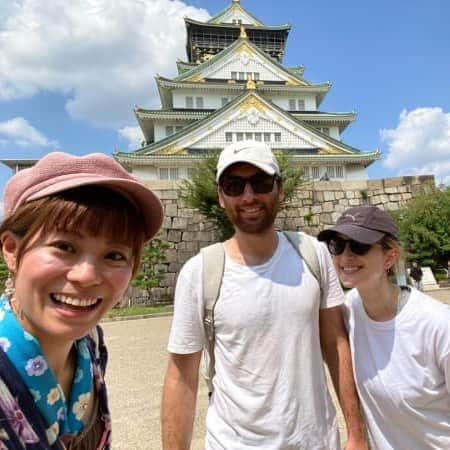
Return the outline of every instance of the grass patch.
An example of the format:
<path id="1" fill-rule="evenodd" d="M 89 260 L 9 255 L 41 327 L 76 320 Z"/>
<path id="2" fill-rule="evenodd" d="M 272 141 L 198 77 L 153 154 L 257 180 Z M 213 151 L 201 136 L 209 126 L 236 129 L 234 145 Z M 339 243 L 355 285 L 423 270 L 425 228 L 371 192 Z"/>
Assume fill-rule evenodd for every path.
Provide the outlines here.
<path id="1" fill-rule="evenodd" d="M 107 313 L 105 317 L 107 318 L 122 317 L 141 315 L 160 313 L 171 312 L 173 311 L 173 306 L 171 305 L 148 306 L 142 305 L 134 305 L 129 307 L 120 307 L 114 308 Z"/>

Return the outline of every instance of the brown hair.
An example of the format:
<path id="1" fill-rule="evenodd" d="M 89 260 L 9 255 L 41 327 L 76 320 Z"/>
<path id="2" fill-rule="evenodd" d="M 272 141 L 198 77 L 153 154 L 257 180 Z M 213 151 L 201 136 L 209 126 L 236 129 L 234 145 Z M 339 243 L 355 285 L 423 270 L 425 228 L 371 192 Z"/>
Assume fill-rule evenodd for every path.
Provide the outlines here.
<path id="1" fill-rule="evenodd" d="M 53 231 L 65 231 L 69 232 L 82 230 L 94 236 L 103 235 L 109 239 L 132 247 L 134 260 L 133 265 L 133 275 L 135 275 L 139 267 L 145 236 L 144 219 L 132 202 L 121 194 L 111 189 L 96 185 L 87 185 L 65 191 L 40 199 L 30 201 L 22 205 L 12 214 L 5 219 L 0 226 L 0 235 L 7 230 L 11 231 L 21 239 L 18 250 L 17 261 L 19 263 L 27 246 L 32 238 L 41 233 L 45 235 Z"/>

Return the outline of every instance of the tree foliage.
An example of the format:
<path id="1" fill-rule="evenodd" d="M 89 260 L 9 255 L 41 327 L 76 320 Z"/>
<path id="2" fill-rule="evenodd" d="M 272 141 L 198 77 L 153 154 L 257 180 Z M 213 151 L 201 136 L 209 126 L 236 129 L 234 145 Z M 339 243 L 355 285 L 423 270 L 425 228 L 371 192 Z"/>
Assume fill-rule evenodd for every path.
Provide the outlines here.
<path id="1" fill-rule="evenodd" d="M 445 189 L 433 188 L 431 191 L 420 194 L 406 206 L 407 207 L 394 213 L 399 225 L 400 237 L 406 252 L 406 256 L 409 261 L 416 260 L 423 266 L 429 266 L 434 269 L 442 266 L 447 267 L 447 262 L 450 258 L 450 232 L 449 228 L 450 218 L 450 186 Z"/>
<path id="2" fill-rule="evenodd" d="M 166 261 L 165 255 L 165 251 L 168 247 L 168 243 L 159 238 L 155 238 L 145 246 L 142 256 L 140 270 L 132 282 L 132 286 L 147 291 L 147 293 L 150 297 L 152 287 L 158 287 L 162 277 L 162 273 L 159 266 Z"/>
<path id="3" fill-rule="evenodd" d="M 183 200 L 186 206 L 199 210 L 207 219 L 213 223 L 218 230 L 223 240 L 227 239 L 233 235 L 234 231 L 233 227 L 227 216 L 225 211 L 220 205 L 218 200 L 216 179 L 216 169 L 219 153 L 209 153 L 207 157 L 201 160 L 194 169 L 191 179 L 187 180 L 183 180 L 180 186 L 180 196 Z M 280 207 L 281 210 L 287 207 L 288 203 L 292 200 L 296 192 L 302 181 L 302 170 L 294 167 L 292 163 L 292 158 L 284 153 L 276 153 L 284 186 L 285 197 Z"/>

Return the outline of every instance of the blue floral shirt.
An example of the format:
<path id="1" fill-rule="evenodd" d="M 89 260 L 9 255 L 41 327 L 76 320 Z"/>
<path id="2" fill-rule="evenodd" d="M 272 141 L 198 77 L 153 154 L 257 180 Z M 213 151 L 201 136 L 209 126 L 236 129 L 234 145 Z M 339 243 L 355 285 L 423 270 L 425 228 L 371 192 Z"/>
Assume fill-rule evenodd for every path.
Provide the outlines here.
<path id="1" fill-rule="evenodd" d="M 54 442 L 49 437 L 48 425 L 36 405 L 34 397 L 7 356 L 0 344 L 0 450 L 63 450 L 64 446 L 59 439 Z M 98 325 L 87 337 L 86 342 L 92 362 L 93 384 L 99 404 L 98 413 L 104 426 L 102 436 L 95 450 L 109 450 L 111 438 L 111 422 L 107 399 L 107 395 L 104 377 L 107 361 L 107 351 L 104 343 L 102 330 Z"/>

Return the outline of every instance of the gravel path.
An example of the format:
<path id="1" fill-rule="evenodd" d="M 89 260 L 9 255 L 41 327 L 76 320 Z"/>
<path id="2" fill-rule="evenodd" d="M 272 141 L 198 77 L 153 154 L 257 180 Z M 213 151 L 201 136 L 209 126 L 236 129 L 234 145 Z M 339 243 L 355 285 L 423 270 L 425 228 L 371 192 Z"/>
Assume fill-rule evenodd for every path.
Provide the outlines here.
<path id="1" fill-rule="evenodd" d="M 103 326 L 110 355 L 107 376 L 111 409 L 113 417 L 113 450 L 161 450 L 159 412 L 162 386 L 167 362 L 167 356 L 166 347 L 171 320 L 171 316 L 113 322 L 105 322 Z M 199 392 L 192 450 L 202 450 L 207 394 L 205 386 L 201 381 Z M 433 297 L 450 304 L 450 289 L 430 292 Z"/>

